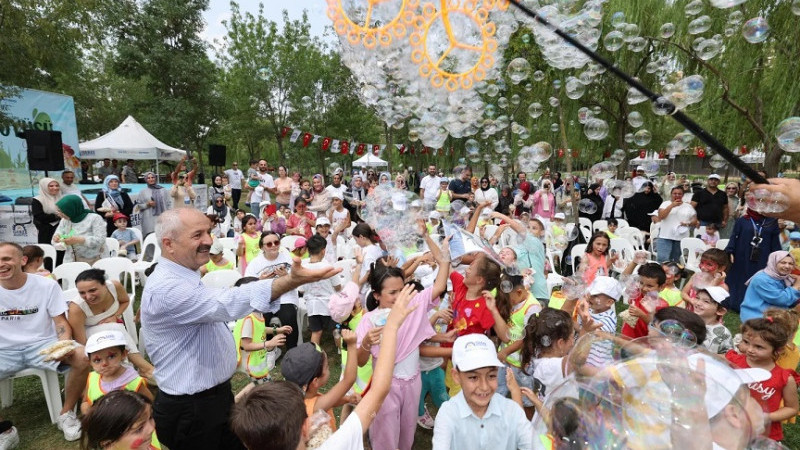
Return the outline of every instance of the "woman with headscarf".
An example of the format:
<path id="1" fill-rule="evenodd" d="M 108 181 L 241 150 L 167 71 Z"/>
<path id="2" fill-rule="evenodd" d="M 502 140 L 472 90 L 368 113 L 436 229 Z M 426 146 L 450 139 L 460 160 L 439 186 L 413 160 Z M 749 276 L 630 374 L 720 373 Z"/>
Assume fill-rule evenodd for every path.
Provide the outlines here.
<path id="1" fill-rule="evenodd" d="M 212 231 L 213 236 L 221 238 L 226 237 L 233 237 L 234 235 L 231 225 L 231 216 L 227 205 L 226 205 L 224 196 L 220 194 L 215 194 L 212 200 L 212 205 L 207 208 L 206 215 L 215 220 L 215 225 Z"/>
<path id="2" fill-rule="evenodd" d="M 215 175 L 213 178 L 212 185 L 208 189 L 208 200 L 211 205 L 213 205 L 214 196 L 218 194 L 223 196 L 223 200 L 225 193 L 224 186 L 222 183 L 222 179 L 221 175 Z"/>
<path id="3" fill-rule="evenodd" d="M 381 172 L 378 178 L 378 182 L 379 186 L 390 186 L 391 184 L 391 174 L 388 172 Z"/>
<path id="4" fill-rule="evenodd" d="M 38 231 L 38 243 L 50 244 L 59 221 L 58 210 L 56 203 L 62 196 L 59 182 L 52 178 L 43 178 L 39 180 L 39 194 L 32 199 L 31 208 L 34 224 Z"/>
<path id="5" fill-rule="evenodd" d="M 494 210 L 502 214 L 506 215 L 510 215 L 510 208 L 514 203 L 514 198 L 512 194 L 511 187 L 505 183 L 501 189 L 500 195 L 498 197 L 498 202 Z"/>
<path id="6" fill-rule="evenodd" d="M 790 274 L 795 268 L 795 261 L 788 251 L 775 251 L 769 255 L 767 265 L 764 269 L 759 271 L 745 283 L 747 287 L 741 307 L 741 321 L 744 322 L 751 319 L 763 317 L 764 312 L 768 307 L 791 308 L 800 301 L 800 277 L 794 277 Z"/>
<path id="7" fill-rule="evenodd" d="M 475 201 L 478 205 L 486 202 L 490 202 L 489 210 L 494 210 L 498 206 L 499 200 L 498 195 L 496 190 L 490 186 L 490 181 L 488 177 L 485 176 L 480 179 L 479 189 L 474 192 L 475 196 Z"/>
<path id="8" fill-rule="evenodd" d="M 728 199 L 728 216 L 726 219 L 726 226 L 720 230 L 720 238 L 726 239 L 729 238 L 732 232 L 735 221 L 741 214 L 739 191 L 739 185 L 735 182 L 729 182 L 724 189 Z"/>
<path id="9" fill-rule="evenodd" d="M 654 211 L 658 210 L 663 200 L 661 196 L 657 193 L 652 182 L 648 181 L 642 185 L 642 191 L 636 193 L 624 202 L 622 208 L 630 226 L 634 227 L 645 233 L 649 233 L 652 221 L 650 214 Z"/>
<path id="10" fill-rule="evenodd" d="M 767 267 L 769 256 L 774 252 L 781 250 L 779 235 L 780 231 L 776 219 L 766 217 L 755 211 L 748 209 L 744 216 L 736 220 L 732 234 L 725 251 L 731 258 L 731 263 L 725 282 L 729 287 L 730 297 L 723 302 L 723 306 L 738 313 L 746 292 L 745 282 L 759 271 Z"/>
<path id="11" fill-rule="evenodd" d="M 597 183 L 593 183 L 588 188 L 586 192 L 582 197 L 582 202 L 587 199 L 594 204 L 594 209 L 589 213 L 583 211 L 585 210 L 580 210 L 579 216 L 587 218 L 593 222 L 601 218 L 604 205 L 604 202 L 599 193 L 600 185 Z"/>
<path id="12" fill-rule="evenodd" d="M 524 212 L 530 212 L 533 202 L 531 194 L 533 188 L 531 183 L 527 181 L 522 181 L 519 186 L 519 189 L 515 197 L 514 202 L 515 209 L 514 214 L 517 218 Z"/>
<path id="13" fill-rule="evenodd" d="M 124 213 L 126 217 L 130 217 L 133 211 L 133 203 L 128 194 L 121 190 L 119 178 L 115 175 L 108 175 L 104 180 L 102 192 L 97 195 L 95 203 L 95 210 L 105 216 L 107 235 L 109 238 L 116 228 L 113 219 L 114 215 L 118 212 Z"/>
<path id="14" fill-rule="evenodd" d="M 65 250 L 64 262 L 86 262 L 92 264 L 101 258 L 105 250 L 106 228 L 102 217 L 85 208 L 80 197 L 73 195 L 68 195 L 63 197 L 56 203 L 61 221 L 56 229 L 51 242 L 58 249 Z"/>
<path id="15" fill-rule="evenodd" d="M 350 212 L 351 219 L 357 223 L 362 221 L 359 214 L 366 201 L 367 195 L 367 191 L 361 175 L 357 174 L 353 176 L 350 188 L 345 194 L 345 206 Z"/>
<path id="16" fill-rule="evenodd" d="M 162 186 L 157 183 L 157 177 L 155 173 L 151 172 L 147 172 L 143 175 L 147 185 L 138 195 L 136 200 L 140 213 L 140 223 L 143 236 L 146 236 L 154 231 L 156 221 L 158 217 L 169 208 L 169 199 L 166 191 Z"/>
<path id="17" fill-rule="evenodd" d="M 548 221 L 552 219 L 556 211 L 555 195 L 552 191 L 552 181 L 548 178 L 544 178 L 542 182 L 542 187 L 532 195 L 533 203 L 531 209 L 532 216 L 537 216 Z"/>
<path id="18" fill-rule="evenodd" d="M 331 205 L 330 192 L 325 189 L 325 184 L 323 175 L 319 174 L 315 174 L 312 178 L 312 191 L 313 196 L 311 202 L 308 206 L 308 211 L 313 212 L 316 214 L 327 212 Z M 295 204 L 295 209 L 297 209 L 297 204 Z"/>

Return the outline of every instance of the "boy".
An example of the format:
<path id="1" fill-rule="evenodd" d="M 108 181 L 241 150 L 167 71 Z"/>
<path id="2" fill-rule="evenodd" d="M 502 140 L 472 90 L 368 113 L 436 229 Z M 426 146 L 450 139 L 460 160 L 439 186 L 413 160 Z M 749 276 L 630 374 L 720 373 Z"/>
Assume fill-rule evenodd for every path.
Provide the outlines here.
<path id="1" fill-rule="evenodd" d="M 304 298 L 305 298 L 312 343 L 319 345 L 323 329 L 331 330 L 335 327 L 328 307 L 329 300 L 334 293 L 341 290 L 341 279 L 338 275 L 331 278 L 308 284 L 304 288 Z M 306 243 L 309 255 L 309 261 L 303 264 L 306 268 L 313 269 L 329 268 L 333 266 L 324 259 L 327 242 L 321 235 L 314 235 Z M 335 338 L 336 348 L 340 348 L 340 341 Z M 297 241 L 306 241 L 300 237 Z"/>
<path id="2" fill-rule="evenodd" d="M 492 450 L 511 449 L 527 449 L 532 448 L 533 429 L 522 408 L 514 401 L 496 394 L 498 369 L 502 364 L 497 357 L 495 346 L 484 334 L 470 334 L 457 338 L 453 346 L 452 359 L 453 365 L 452 376 L 461 386 L 461 392 L 443 404 L 437 415 L 434 429 L 433 450 L 480 448 L 486 448 L 491 443 Z"/>
<path id="3" fill-rule="evenodd" d="M 128 259 L 135 260 L 137 256 L 136 249 L 136 245 L 139 241 L 133 231 L 127 228 L 128 222 L 128 218 L 125 214 L 117 212 L 112 218 L 117 229 L 112 233 L 111 237 L 119 241 L 120 249 L 118 255 L 121 256 L 126 256 Z"/>
<path id="4" fill-rule="evenodd" d="M 311 181 L 305 179 L 300 181 L 301 185 L 300 198 L 302 198 L 307 202 L 305 203 L 310 203 L 313 197 L 311 186 Z"/>
<path id="5" fill-rule="evenodd" d="M 794 259 L 796 263 L 797 269 L 795 272 L 800 273 L 800 231 L 792 231 L 789 235 L 789 253 Z"/>
<path id="6" fill-rule="evenodd" d="M 722 324 L 722 319 L 726 312 L 726 308 L 722 306 L 722 302 L 729 297 L 729 293 L 721 287 L 717 286 L 709 286 L 696 292 L 694 307 L 694 312 L 703 319 L 707 330 L 706 337 L 702 344 L 709 352 L 723 355 L 733 348 L 733 342 L 731 332 Z"/>
<path id="7" fill-rule="evenodd" d="M 587 299 L 591 320 L 599 325 L 599 330 L 611 334 L 616 334 L 617 318 L 614 305 L 622 297 L 622 289 L 618 281 L 610 277 L 604 276 L 597 276 L 590 286 Z M 612 361 L 612 354 L 611 341 L 607 341 L 608 345 L 604 342 L 599 342 L 592 345 L 586 363 L 595 367 L 604 367 Z M 581 319 L 578 326 L 583 326 Z"/>
<path id="8" fill-rule="evenodd" d="M 328 218 L 323 216 L 317 218 L 315 226 L 318 235 L 325 239 L 327 244 L 325 248 L 324 256 L 324 260 L 333 265 L 337 260 L 336 250 L 340 231 L 338 228 L 331 234 L 331 224 Z"/>
<path id="9" fill-rule="evenodd" d="M 633 339 L 648 335 L 648 326 L 655 311 L 666 306 L 666 302 L 660 300 L 658 296 L 666 281 L 666 274 L 661 266 L 656 263 L 648 263 L 641 266 L 638 271 L 640 294 L 631 300 L 631 304 L 628 310 L 621 312 L 620 317 L 625 321 L 621 333 L 628 338 Z M 636 262 L 631 262 L 625 270 L 624 274 L 631 274 Z M 656 298 L 656 304 L 651 307 L 646 307 L 644 303 L 651 302 L 645 299 Z"/>
<path id="10" fill-rule="evenodd" d="M 234 262 L 227 260 L 224 256 L 224 249 L 219 239 L 215 239 L 209 251 L 210 259 L 211 260 L 199 269 L 201 276 L 211 272 L 219 270 L 235 270 Z"/>
<path id="11" fill-rule="evenodd" d="M 608 219 L 607 220 L 607 228 L 605 232 L 609 239 L 617 238 L 616 234 L 615 233 L 618 228 L 618 222 L 616 218 L 610 218 Z"/>

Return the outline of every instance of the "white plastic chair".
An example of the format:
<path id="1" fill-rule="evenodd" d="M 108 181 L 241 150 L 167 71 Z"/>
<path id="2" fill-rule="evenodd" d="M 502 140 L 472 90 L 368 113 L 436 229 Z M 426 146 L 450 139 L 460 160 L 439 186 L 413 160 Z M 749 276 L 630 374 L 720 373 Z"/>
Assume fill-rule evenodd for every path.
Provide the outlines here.
<path id="1" fill-rule="evenodd" d="M 156 237 L 155 233 L 149 233 L 144 239 L 141 255 L 138 261 L 134 263 L 134 268 L 135 272 L 138 276 L 142 286 L 144 286 L 146 279 L 145 271 L 151 266 L 157 262 L 161 255 L 161 251 L 159 243 Z"/>
<path id="2" fill-rule="evenodd" d="M 48 370 L 29 368 L 16 373 L 9 378 L 0 380 L 0 405 L 4 408 L 10 407 L 13 403 L 13 379 L 31 376 L 38 376 L 41 381 L 50 418 L 52 424 L 56 423 L 63 405 L 61 397 L 59 381 L 57 372 Z"/>
<path id="3" fill-rule="evenodd" d="M 687 237 L 680 240 L 681 255 L 684 260 L 684 262 L 686 269 L 695 272 L 699 271 L 699 261 L 702 253 L 709 248 L 703 241 L 697 238 Z"/>
<path id="4" fill-rule="evenodd" d="M 607 229 L 607 220 L 603 219 L 595 220 L 592 224 L 592 233 L 603 230 Z"/>
<path id="5" fill-rule="evenodd" d="M 47 244 L 35 244 L 43 250 L 45 254 L 44 259 L 45 260 L 49 258 L 51 261 L 52 267 L 55 268 L 57 260 L 57 253 L 53 245 Z"/>
<path id="6" fill-rule="evenodd" d="M 136 245 L 138 256 L 138 258 L 141 258 L 141 250 L 143 247 L 143 236 L 141 230 L 137 228 L 133 227 L 132 227 L 130 228 L 129 228 L 134 234 L 139 243 L 137 244 Z"/>
<path id="7" fill-rule="evenodd" d="M 570 255 L 571 255 L 571 260 L 573 275 L 577 270 L 578 265 L 577 260 L 583 257 L 583 255 L 586 251 L 587 244 L 579 244 L 572 247 Z"/>
<path id="8" fill-rule="evenodd" d="M 716 242 L 715 247 L 718 249 L 725 250 L 729 242 L 729 239 L 720 239 Z"/>
<path id="9" fill-rule="evenodd" d="M 116 279 L 125 286 L 126 282 L 126 278 L 129 280 L 130 288 L 127 292 L 132 302 L 135 297 L 136 293 L 135 273 L 136 274 L 133 261 L 122 257 L 114 257 L 101 259 L 94 263 L 93 267 L 95 268 L 104 270 L 110 279 Z"/>
<path id="10" fill-rule="evenodd" d="M 82 272 L 92 267 L 87 262 L 70 262 L 68 263 L 64 263 L 53 270 L 53 275 L 61 284 L 63 290 L 74 288 L 76 287 L 75 282 L 76 277 Z"/>
<path id="11" fill-rule="evenodd" d="M 342 281 L 342 285 L 352 279 L 352 273 L 356 263 L 355 259 L 344 259 L 335 262 L 334 265 L 335 268 L 340 268 L 343 270 L 339 275 Z"/>
<path id="12" fill-rule="evenodd" d="M 112 238 L 106 238 L 106 242 L 105 246 L 106 250 L 105 257 L 111 258 L 113 257 L 117 257 L 120 249 L 119 240 Z"/>
<path id="13" fill-rule="evenodd" d="M 203 284 L 209 287 L 222 288 L 231 287 L 241 278 L 241 274 L 235 270 L 217 270 L 208 273 L 204 276 L 203 276 L 201 280 Z"/>
<path id="14" fill-rule="evenodd" d="M 619 229 L 628 228 L 629 226 L 629 224 L 627 220 L 620 218 L 617 219 L 618 225 L 618 231 Z"/>
<path id="15" fill-rule="evenodd" d="M 592 224 L 591 220 L 585 217 L 579 217 L 579 224 L 581 228 L 585 228 L 589 230 L 593 229 L 592 228 Z"/>
<path id="16" fill-rule="evenodd" d="M 294 248 L 295 243 L 297 239 L 301 237 L 301 236 L 292 235 L 288 235 L 281 238 L 280 243 L 280 247 L 285 249 L 291 252 Z"/>
<path id="17" fill-rule="evenodd" d="M 631 242 L 624 238 L 611 238 L 610 241 L 609 251 L 616 251 L 619 256 L 626 262 L 631 262 L 634 258 L 635 249 Z"/>
<path id="18" fill-rule="evenodd" d="M 73 288 L 71 289 L 63 290 L 62 293 L 62 297 L 64 301 L 68 303 L 73 301 L 79 297 L 79 293 L 77 288 Z"/>

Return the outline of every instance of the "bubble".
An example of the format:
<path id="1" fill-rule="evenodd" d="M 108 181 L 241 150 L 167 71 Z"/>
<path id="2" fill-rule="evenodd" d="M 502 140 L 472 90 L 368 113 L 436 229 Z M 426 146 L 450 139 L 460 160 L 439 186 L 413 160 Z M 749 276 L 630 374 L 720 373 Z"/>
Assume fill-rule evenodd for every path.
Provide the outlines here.
<path id="1" fill-rule="evenodd" d="M 630 105 L 641 103 L 648 100 L 646 96 L 637 89 L 633 87 L 629 87 L 627 94 L 627 103 Z"/>
<path id="2" fill-rule="evenodd" d="M 764 42 L 768 38 L 770 31 L 769 25 L 766 19 L 762 17 L 756 17 L 745 22 L 742 28 L 742 34 L 745 40 L 750 43 L 755 44 Z"/>
<path id="3" fill-rule="evenodd" d="M 778 146 L 784 151 L 792 153 L 800 152 L 800 117 L 790 117 L 780 122 L 776 129 L 775 137 L 776 137 Z"/>
<path id="4" fill-rule="evenodd" d="M 507 294 L 512 292 L 513 290 L 513 284 L 510 280 L 506 279 L 507 280 L 503 280 L 500 284 L 500 290 L 505 293 Z"/>
<path id="5" fill-rule="evenodd" d="M 619 180 L 610 180 L 604 183 L 604 184 L 608 192 L 610 192 L 613 196 L 618 194 L 623 198 L 630 198 L 636 193 L 633 183 L 629 181 Z"/>
<path id="6" fill-rule="evenodd" d="M 678 110 L 675 106 L 667 97 L 661 96 L 656 101 L 652 103 L 651 108 L 654 114 L 661 116 L 668 115 L 673 113 Z"/>
<path id="7" fill-rule="evenodd" d="M 792 2 L 791 9 L 792 13 L 795 15 L 800 16 L 800 0 L 795 0 Z"/>
<path id="8" fill-rule="evenodd" d="M 583 96 L 586 89 L 586 87 L 579 79 L 572 77 L 567 81 L 566 86 L 566 93 L 567 97 L 574 100 L 578 99 Z"/>
<path id="9" fill-rule="evenodd" d="M 734 10 L 729 14 L 728 19 L 728 24 L 735 26 L 737 26 L 741 24 L 744 20 L 744 16 L 741 10 Z"/>
<path id="10" fill-rule="evenodd" d="M 499 97 L 497 101 L 497 106 L 502 109 L 507 109 L 509 101 L 505 98 L 507 97 Z"/>
<path id="11" fill-rule="evenodd" d="M 709 160 L 709 164 L 712 168 L 719 169 L 724 167 L 727 165 L 727 161 L 720 155 L 718 154 L 714 154 Z"/>
<path id="12" fill-rule="evenodd" d="M 310 108 L 312 104 L 312 100 L 310 96 L 303 96 L 301 99 L 301 106 L 302 104 L 303 108 L 308 109 Z"/>
<path id="13" fill-rule="evenodd" d="M 529 106 L 527 111 L 530 117 L 535 119 L 541 116 L 543 111 L 543 108 L 541 104 L 537 102 L 532 102 Z"/>
<path id="14" fill-rule="evenodd" d="M 721 44 L 715 39 L 704 39 L 698 46 L 696 50 L 699 58 L 705 61 L 707 61 L 718 55 L 721 49 Z"/>
<path id="15" fill-rule="evenodd" d="M 685 6 L 685 14 L 688 16 L 693 16 L 699 14 L 703 8 L 703 4 L 702 0 L 693 0 Z"/>
<path id="16" fill-rule="evenodd" d="M 522 36 L 522 42 L 526 44 L 530 43 L 530 35 L 528 34 L 526 34 Z"/>
<path id="17" fill-rule="evenodd" d="M 619 28 L 625 24 L 625 13 L 621 11 L 617 11 L 612 14 L 611 19 L 611 23 L 612 27 L 617 28 Z"/>
<path id="18" fill-rule="evenodd" d="M 515 105 L 519 105 L 521 98 L 518 94 L 513 94 L 510 100 L 511 105 L 512 104 Z"/>
<path id="19" fill-rule="evenodd" d="M 657 328 L 656 329 L 665 337 L 675 343 L 689 347 L 693 347 L 697 345 L 697 338 L 695 334 L 684 327 L 681 323 L 676 320 L 669 319 L 658 323 Z M 655 303 L 659 303 L 657 299 Z M 657 293 L 655 298 L 658 298 Z M 655 294 L 654 292 L 649 294 Z"/>
<path id="20" fill-rule="evenodd" d="M 258 77 L 262 80 L 267 81 L 269 78 L 270 71 L 266 68 L 259 68 L 258 71 Z"/>
<path id="21" fill-rule="evenodd" d="M 608 162 L 604 161 L 594 164 L 589 170 L 589 175 L 590 179 L 594 181 L 605 180 L 611 179 L 616 173 L 616 167 L 612 164 Z"/>
<path id="22" fill-rule="evenodd" d="M 630 113 L 629 112 L 627 119 L 628 123 L 634 128 L 637 128 L 643 125 L 643 117 L 640 112 L 634 111 Z"/>
<path id="23" fill-rule="evenodd" d="M 706 32 L 711 26 L 712 22 L 710 17 L 706 15 L 703 15 L 691 21 L 688 25 L 688 33 L 694 35 Z"/>
<path id="24" fill-rule="evenodd" d="M 558 124 L 556 123 L 552 123 L 550 127 L 551 132 L 558 132 L 560 128 Z"/>
<path id="25" fill-rule="evenodd" d="M 508 65 L 507 70 L 507 74 L 512 83 L 518 84 L 528 78 L 530 74 L 531 68 L 529 62 L 525 59 L 520 57 L 512 60 Z"/>
<path id="26" fill-rule="evenodd" d="M 526 326 L 515 326 L 508 327 L 508 338 L 509 342 L 513 342 L 521 340 L 525 338 L 526 334 Z M 510 290 L 506 293 L 509 293 L 513 291 L 513 285 Z M 504 282 L 512 283 L 509 281 L 504 279 Z M 502 282 L 501 285 L 501 290 L 503 290 L 502 287 Z"/>
<path id="27" fill-rule="evenodd" d="M 636 37 L 629 41 L 628 45 L 628 49 L 634 53 L 638 53 L 644 50 L 647 45 L 647 41 L 642 37 Z"/>
<path id="28" fill-rule="evenodd" d="M 644 160 L 641 165 L 644 167 L 645 174 L 649 176 L 653 176 L 657 174 L 660 170 L 661 165 L 659 161 L 653 159 Z"/>
<path id="29" fill-rule="evenodd" d="M 566 235 L 564 234 L 560 234 L 558 235 L 553 237 L 553 246 L 554 246 L 556 250 L 563 251 L 568 247 L 569 241 Z"/>
<path id="30" fill-rule="evenodd" d="M 548 102 L 550 105 L 550 106 L 555 108 L 559 106 L 560 105 L 560 101 L 555 97 L 550 97 L 548 101 Z"/>
<path id="31" fill-rule="evenodd" d="M 711 5 L 717 8 L 724 9 L 730 8 L 744 3 L 748 0 L 710 0 Z"/>
<path id="32" fill-rule="evenodd" d="M 538 82 L 542 81 L 545 77 L 544 71 L 538 70 L 534 72 L 532 76 L 533 80 Z"/>
<path id="33" fill-rule="evenodd" d="M 761 213 L 775 214 L 783 212 L 787 209 L 789 202 L 788 197 L 784 194 L 780 192 L 772 192 L 766 189 L 757 189 L 746 194 L 746 201 L 749 208 Z"/>
<path id="34" fill-rule="evenodd" d="M 579 203 L 579 211 L 584 214 L 589 215 L 595 214 L 597 211 L 597 206 L 592 200 L 588 199 L 582 199 Z"/>
<path id="35" fill-rule="evenodd" d="M 498 86 L 496 84 L 492 84 L 487 87 L 486 91 L 486 95 L 490 97 L 495 97 L 499 94 L 500 90 Z"/>
<path id="36" fill-rule="evenodd" d="M 571 223 L 566 225 L 566 235 L 568 240 L 571 241 L 575 241 L 580 235 L 580 231 L 578 227 L 576 227 L 574 223 Z"/>
<path id="37" fill-rule="evenodd" d="M 634 135 L 634 141 L 637 146 L 641 147 L 645 146 L 651 142 L 652 136 L 651 132 L 645 129 L 637 131 Z"/>
<path id="38" fill-rule="evenodd" d="M 592 114 L 588 107 L 581 107 L 578 111 L 578 122 L 582 124 L 585 124 L 587 120 L 591 118 Z"/>
<path id="39" fill-rule="evenodd" d="M 417 225 L 415 220 L 409 220 L 409 206 L 420 198 L 410 191 L 393 188 L 391 184 L 379 185 L 367 198 L 362 211 L 366 212 L 364 219 L 372 228 L 376 230 L 380 237 L 390 251 L 398 249 L 412 249 L 416 251 L 418 243 Z"/>
<path id="40" fill-rule="evenodd" d="M 339 163 L 335 162 L 331 162 L 328 167 L 328 173 L 332 174 L 337 171 L 341 169 L 341 167 Z"/>
<path id="41" fill-rule="evenodd" d="M 630 42 L 639 35 L 639 29 L 638 25 L 632 23 L 628 23 L 623 27 L 624 39 L 625 42 Z"/>
<path id="42" fill-rule="evenodd" d="M 606 121 L 601 119 L 593 118 L 588 120 L 587 120 L 584 126 L 584 133 L 589 140 L 601 140 L 607 137 L 609 131 L 609 127 Z"/>
<path id="43" fill-rule="evenodd" d="M 617 30 L 613 30 L 606 35 L 603 40 L 603 44 L 606 50 L 613 52 L 619 50 L 622 46 L 624 42 L 624 36 L 622 32 Z"/>
<path id="44" fill-rule="evenodd" d="M 659 34 L 662 39 L 668 39 L 674 35 L 675 31 L 675 25 L 671 23 L 665 23 L 660 27 Z"/>

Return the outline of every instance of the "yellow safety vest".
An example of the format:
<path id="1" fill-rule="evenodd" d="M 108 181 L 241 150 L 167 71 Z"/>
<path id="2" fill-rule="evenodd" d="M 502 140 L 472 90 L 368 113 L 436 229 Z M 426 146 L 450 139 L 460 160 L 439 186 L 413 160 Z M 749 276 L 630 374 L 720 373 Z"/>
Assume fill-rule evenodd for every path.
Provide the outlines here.
<path id="1" fill-rule="evenodd" d="M 514 342 L 523 338 L 525 325 L 525 316 L 532 307 L 541 306 L 531 292 L 520 308 L 511 314 L 508 325 L 509 333 L 509 341 L 500 343 L 499 350 L 509 346 Z M 506 361 L 516 367 L 521 368 L 521 352 L 517 351 L 507 356 Z"/>
<path id="2" fill-rule="evenodd" d="M 237 321 L 233 331 L 237 352 L 237 363 L 241 364 L 242 354 L 241 344 L 242 336 L 242 331 L 245 321 L 251 321 L 253 325 L 253 333 L 252 341 L 255 343 L 262 343 L 267 340 L 266 327 L 263 317 L 259 317 L 254 314 L 251 314 L 246 317 Z M 267 350 L 263 348 L 259 350 L 249 352 L 245 365 L 248 374 L 251 378 L 260 379 L 267 377 L 271 368 L 267 356 Z"/>
<path id="3" fill-rule="evenodd" d="M 85 401 L 91 405 L 101 397 L 105 395 L 108 392 L 103 391 L 101 385 L 101 376 L 97 372 L 91 371 L 87 379 L 86 394 Z M 145 380 L 138 376 L 122 388 L 129 391 L 137 392 L 141 385 L 146 385 Z M 151 447 L 160 450 L 162 448 L 154 430 L 151 440 Z"/>

